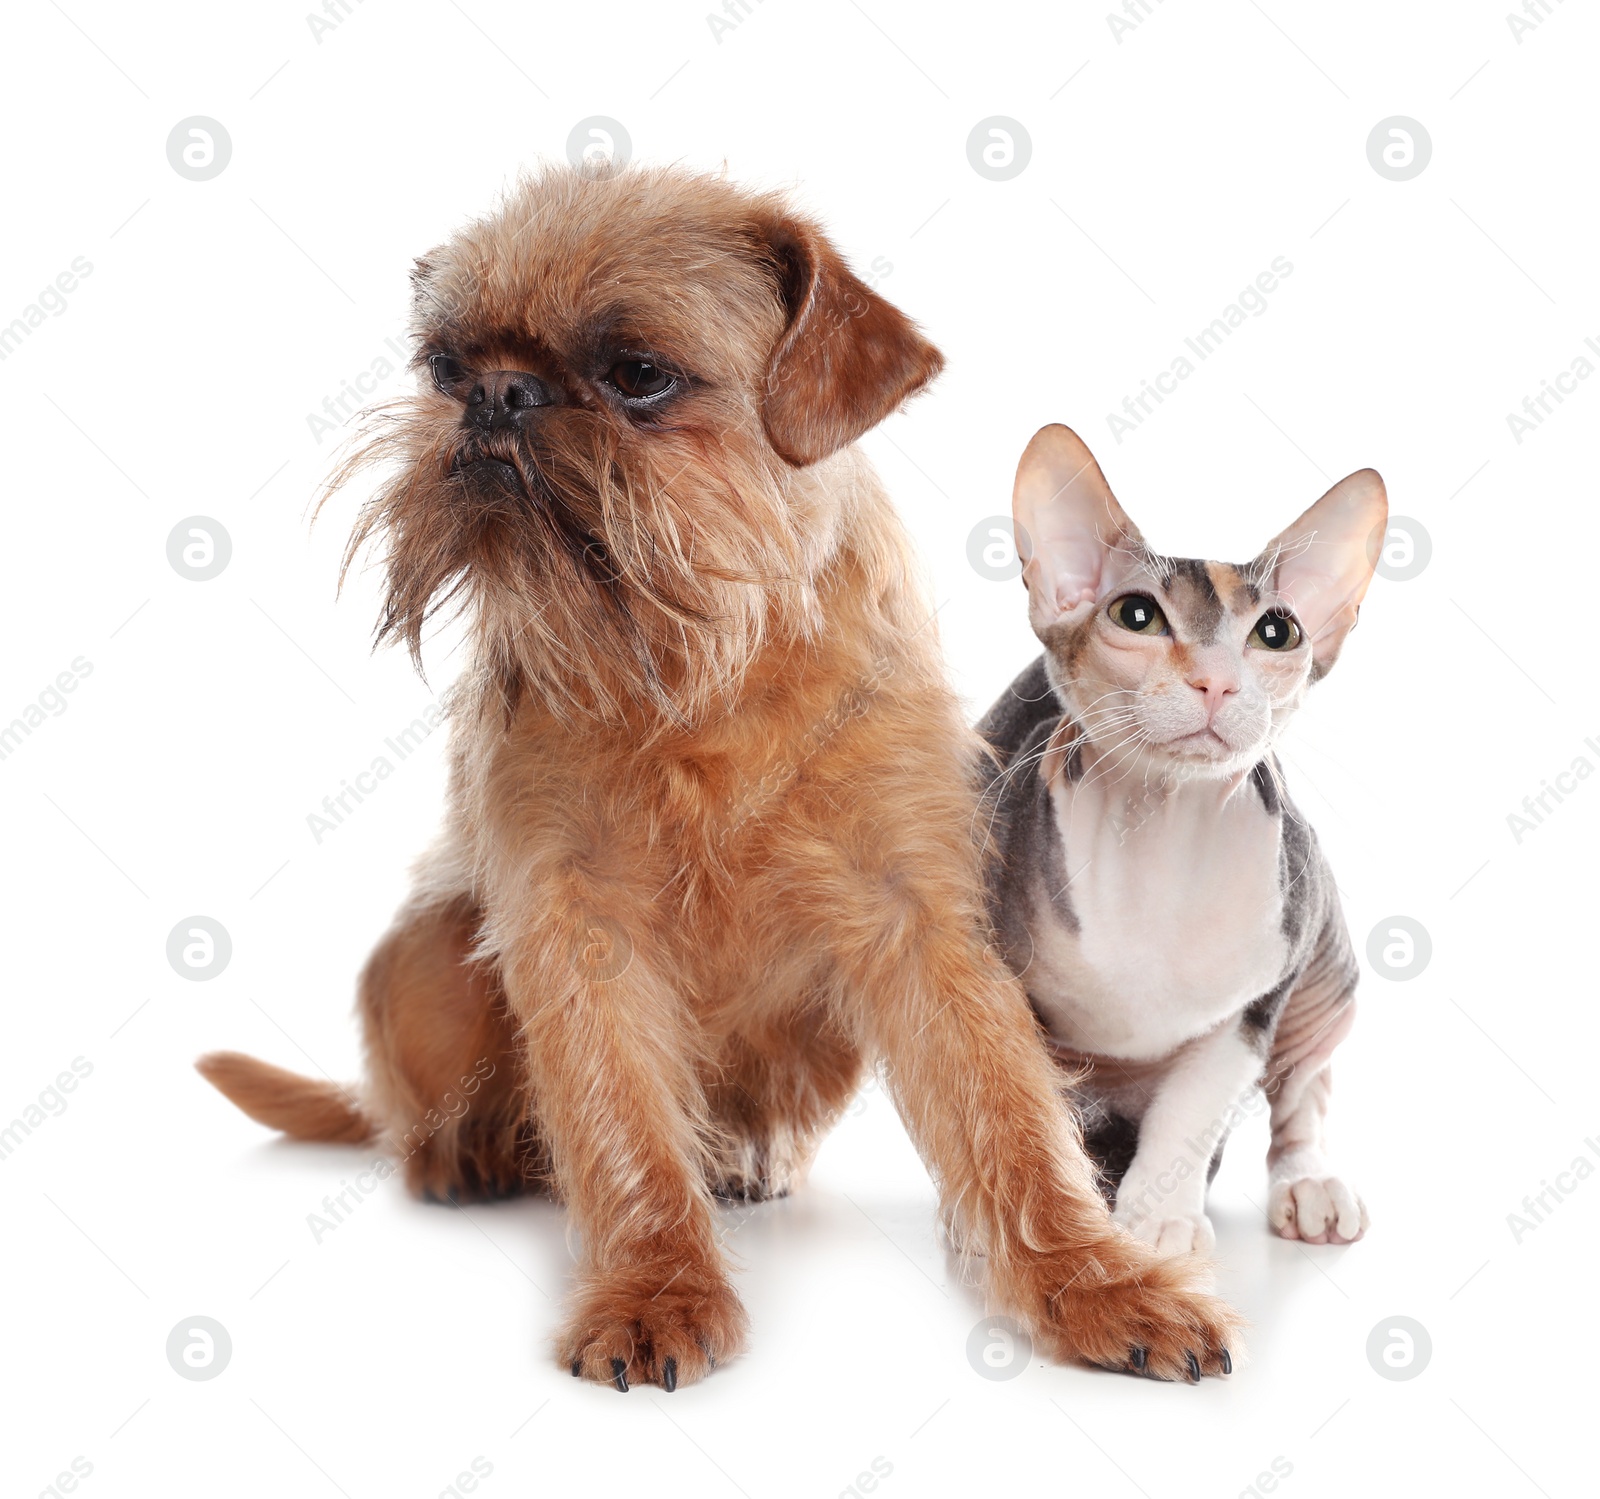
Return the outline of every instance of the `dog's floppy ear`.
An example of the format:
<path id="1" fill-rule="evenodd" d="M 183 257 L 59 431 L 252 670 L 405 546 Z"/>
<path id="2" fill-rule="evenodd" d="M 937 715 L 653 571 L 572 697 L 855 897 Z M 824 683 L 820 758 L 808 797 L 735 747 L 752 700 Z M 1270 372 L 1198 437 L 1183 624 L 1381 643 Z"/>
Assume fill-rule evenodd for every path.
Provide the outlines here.
<path id="1" fill-rule="evenodd" d="M 775 217 L 759 228 L 777 275 L 788 322 L 772 351 L 760 395 L 764 429 L 775 451 L 791 465 L 802 467 L 818 461 L 860 437 L 931 380 L 943 367 L 943 357 L 902 312 L 879 296 L 851 272 L 840 255 L 815 226 L 794 217 Z"/>

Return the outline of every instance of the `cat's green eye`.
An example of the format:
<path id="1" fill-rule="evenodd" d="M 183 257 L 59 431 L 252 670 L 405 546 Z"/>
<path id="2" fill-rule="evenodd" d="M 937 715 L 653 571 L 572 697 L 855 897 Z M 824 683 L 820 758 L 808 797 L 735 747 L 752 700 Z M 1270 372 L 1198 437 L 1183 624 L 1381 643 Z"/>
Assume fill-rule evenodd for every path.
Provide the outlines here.
<path id="1" fill-rule="evenodd" d="M 1129 594 L 1113 602 L 1109 610 L 1110 617 L 1125 629 L 1145 635 L 1159 635 L 1167 633 L 1167 622 L 1159 606 L 1152 597 L 1142 594 Z"/>
<path id="2" fill-rule="evenodd" d="M 1274 609 L 1267 612 L 1256 622 L 1248 641 L 1248 645 L 1273 651 L 1287 651 L 1298 645 L 1301 639 L 1301 630 L 1296 620 L 1286 610 Z"/>

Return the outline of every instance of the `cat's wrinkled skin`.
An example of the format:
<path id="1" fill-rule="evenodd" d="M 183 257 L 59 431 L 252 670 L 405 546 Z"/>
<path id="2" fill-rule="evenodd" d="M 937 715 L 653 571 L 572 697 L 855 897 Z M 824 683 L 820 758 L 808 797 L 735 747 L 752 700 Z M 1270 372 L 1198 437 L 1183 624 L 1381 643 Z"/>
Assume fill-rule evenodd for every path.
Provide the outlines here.
<path id="1" fill-rule="evenodd" d="M 985 801 L 999 853 L 991 880 L 992 914 L 1004 954 L 1023 982 L 1061 1060 L 1079 1074 L 1071 1091 L 1117 1219 L 1164 1254 L 1210 1251 L 1216 1239 L 1203 1202 L 1228 1132 L 1265 1094 L 1271 1109 L 1268 1218 L 1277 1234 L 1314 1243 L 1351 1243 L 1367 1229 L 1366 1207 L 1329 1162 L 1323 1139 L 1331 1053 L 1353 1024 L 1357 970 L 1332 877 L 1312 831 L 1287 795 L 1272 745 L 1308 689 L 1333 664 L 1370 581 L 1388 510 L 1382 481 L 1371 469 L 1349 476 L 1245 567 L 1153 554 L 1115 500 L 1091 453 L 1067 427 L 1050 426 L 1035 436 L 1019 467 L 1014 506 L 1033 626 L 1047 650 L 1006 691 L 978 727 L 998 754 Z"/>

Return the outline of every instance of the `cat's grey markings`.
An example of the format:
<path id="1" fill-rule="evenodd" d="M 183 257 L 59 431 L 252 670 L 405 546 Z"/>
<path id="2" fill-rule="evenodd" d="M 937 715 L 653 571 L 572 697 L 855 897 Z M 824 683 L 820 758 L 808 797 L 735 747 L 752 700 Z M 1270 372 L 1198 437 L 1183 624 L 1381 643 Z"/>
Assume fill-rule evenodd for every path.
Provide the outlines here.
<path id="1" fill-rule="evenodd" d="M 1167 1253 L 1209 1248 L 1215 1237 L 1203 1210 L 1205 1188 L 1252 1084 L 1265 1085 L 1272 1111 L 1268 1218 L 1280 1235 L 1345 1243 L 1365 1231 L 1366 1209 L 1328 1163 L 1322 1139 L 1331 1052 L 1350 1028 L 1357 968 L 1331 873 L 1313 831 L 1289 795 L 1272 746 L 1308 688 L 1336 659 L 1370 579 L 1387 508 L 1381 481 L 1368 469 L 1343 481 L 1246 566 L 1154 554 L 1117 503 L 1087 448 L 1067 428 L 1038 433 L 1019 467 L 1015 505 L 1033 628 L 1047 649 L 1011 685 L 978 726 L 995 751 L 983 803 L 992 838 L 991 919 L 1003 955 L 1022 979 L 1051 1047 L 1078 1079 L 1071 1096 L 1119 1219 Z"/>

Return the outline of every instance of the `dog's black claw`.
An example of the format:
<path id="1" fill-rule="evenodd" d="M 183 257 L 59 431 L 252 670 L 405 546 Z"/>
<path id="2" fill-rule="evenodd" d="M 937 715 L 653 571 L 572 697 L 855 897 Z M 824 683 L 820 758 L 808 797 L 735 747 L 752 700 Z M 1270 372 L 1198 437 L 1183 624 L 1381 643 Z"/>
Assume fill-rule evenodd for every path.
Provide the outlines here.
<path id="1" fill-rule="evenodd" d="M 1233 1366 L 1229 1350 L 1225 1348 L 1221 1350 L 1221 1364 L 1222 1370 L 1225 1375 L 1231 1375 L 1233 1371 Z"/>
<path id="2" fill-rule="evenodd" d="M 614 1386 L 620 1391 L 627 1392 L 629 1388 L 626 1372 L 626 1361 L 619 1358 L 612 1358 L 611 1365 Z"/>
<path id="3" fill-rule="evenodd" d="M 668 1357 L 664 1362 L 661 1373 L 661 1383 L 664 1390 L 670 1393 L 676 1389 L 677 1381 L 677 1362 L 675 1357 Z"/>
<path id="4" fill-rule="evenodd" d="M 575 1359 L 571 1365 L 571 1373 L 574 1378 L 581 1377 L 581 1359 Z"/>
<path id="5" fill-rule="evenodd" d="M 1147 1368 L 1147 1350 L 1142 1347 L 1136 1347 L 1131 1350 L 1130 1363 L 1135 1370 L 1142 1372 Z"/>
<path id="6" fill-rule="evenodd" d="M 1197 1383 L 1201 1381 L 1201 1371 L 1199 1363 L 1193 1351 L 1187 1351 L 1185 1355 L 1191 1381 Z"/>

